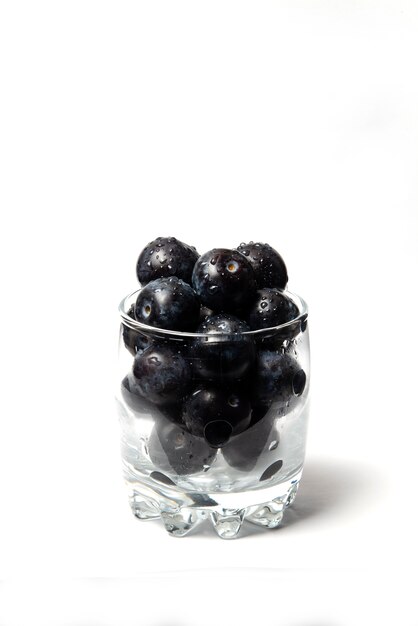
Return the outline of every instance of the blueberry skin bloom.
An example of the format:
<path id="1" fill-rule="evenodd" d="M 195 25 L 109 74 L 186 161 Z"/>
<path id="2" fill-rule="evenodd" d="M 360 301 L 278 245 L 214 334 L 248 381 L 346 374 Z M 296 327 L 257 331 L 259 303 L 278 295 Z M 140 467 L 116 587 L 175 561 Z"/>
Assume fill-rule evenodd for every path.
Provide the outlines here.
<path id="1" fill-rule="evenodd" d="M 234 435 L 241 433 L 250 425 L 251 417 L 251 406 L 248 398 L 241 389 L 226 389 L 216 386 L 201 386 L 194 391 L 185 401 L 183 408 L 183 421 L 189 432 L 198 437 L 204 437 L 210 446 L 221 447 Z"/>
<path id="2" fill-rule="evenodd" d="M 182 331 L 193 331 L 199 322 L 200 310 L 200 303 L 193 289 L 186 283 L 175 276 L 153 280 L 140 291 L 135 304 L 135 317 L 137 321 L 154 327 Z"/>
<path id="3" fill-rule="evenodd" d="M 296 397 L 302 395 L 306 384 L 306 374 L 297 361 L 289 355 L 274 351 L 266 350 L 258 352 L 255 364 L 255 371 L 252 394 L 252 401 L 254 405 L 262 405 L 267 406 L 273 402 L 278 402 L 284 405 Z"/>
<path id="4" fill-rule="evenodd" d="M 236 250 L 218 248 L 205 253 L 197 261 L 194 267 L 192 278 L 193 287 L 200 298 L 202 304 L 216 312 L 227 312 L 239 314 L 251 300 L 256 288 L 256 284 L 253 269 L 246 257 Z"/>
<path id="5" fill-rule="evenodd" d="M 250 330 L 247 324 L 230 314 L 217 314 L 206 318 L 199 326 L 197 332 L 207 335 L 195 339 L 190 352 L 193 371 L 199 377 L 211 380 L 230 381 L 243 377 L 250 368 L 254 358 L 255 350 L 253 339 L 248 335 L 241 334 Z"/>
<path id="6" fill-rule="evenodd" d="M 136 389 L 142 396 L 151 402 L 159 405 L 178 403 L 187 393 L 191 383 L 191 369 L 187 361 L 177 352 L 165 345 L 156 345 L 151 346 L 135 356 L 132 370 Z"/>
<path id="7" fill-rule="evenodd" d="M 299 310 L 292 300 L 281 291 L 274 288 L 264 288 L 258 290 L 249 309 L 247 321 L 252 330 L 277 326 L 293 320 L 298 316 Z"/>
<path id="8" fill-rule="evenodd" d="M 161 277 L 176 276 L 181 279 L 190 284 L 194 265 L 199 256 L 195 248 L 184 243 L 173 237 L 159 237 L 151 242 L 143 249 L 138 258 L 136 270 L 139 282 L 144 285 L 151 281 Z"/>
<path id="9" fill-rule="evenodd" d="M 287 269 L 283 259 L 277 251 L 268 244 L 258 243 L 251 242 L 247 244 L 241 243 L 237 249 L 246 256 L 253 268 L 257 285 L 257 288 L 272 287 L 283 289 L 287 286 L 288 278 Z"/>

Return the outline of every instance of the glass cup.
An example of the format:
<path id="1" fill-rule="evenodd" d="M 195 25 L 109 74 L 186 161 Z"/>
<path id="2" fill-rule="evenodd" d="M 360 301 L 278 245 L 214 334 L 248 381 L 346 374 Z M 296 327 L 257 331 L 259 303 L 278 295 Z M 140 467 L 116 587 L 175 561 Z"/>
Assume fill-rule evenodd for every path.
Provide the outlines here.
<path id="1" fill-rule="evenodd" d="M 309 364 L 309 338 L 306 303 L 299 296 L 285 292 L 298 308 L 300 314 L 291 321 L 276 327 L 230 335 L 177 332 L 144 325 L 133 318 L 133 309 L 139 290 L 124 298 L 119 307 L 121 317 L 118 368 L 117 403 L 121 429 L 121 446 L 124 475 L 129 492 L 129 500 L 134 515 L 141 520 L 161 518 L 167 531 L 174 536 L 183 536 L 205 520 L 209 520 L 220 538 L 236 538 L 244 521 L 273 529 L 280 524 L 285 508 L 291 505 L 296 495 L 303 468 L 308 418 Z M 173 363 L 181 370 L 181 382 L 170 369 Z M 150 386 L 149 371 L 154 377 L 156 370 L 161 377 Z"/>

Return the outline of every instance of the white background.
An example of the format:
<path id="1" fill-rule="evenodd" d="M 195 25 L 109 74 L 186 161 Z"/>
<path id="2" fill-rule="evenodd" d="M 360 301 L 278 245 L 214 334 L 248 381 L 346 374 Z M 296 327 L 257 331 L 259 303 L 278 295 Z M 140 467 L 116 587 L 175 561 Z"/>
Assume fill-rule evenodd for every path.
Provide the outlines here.
<path id="1" fill-rule="evenodd" d="M 414 1 L 214 1 L 85 2 L 1 2 L 0 7 L 1 308 L 0 481 L 0 625 L 178 626 L 268 622 L 288 626 L 418 623 L 412 584 L 416 559 L 417 339 L 418 7 Z M 290 289 L 304 296 L 310 307 L 312 362 L 312 404 L 305 476 L 294 507 L 280 531 L 247 533 L 235 542 L 225 542 L 208 532 L 180 540 L 169 537 L 158 523 L 141 524 L 130 515 L 121 475 L 117 421 L 113 401 L 119 300 L 136 287 L 135 266 L 138 253 L 151 238 L 174 235 L 203 251 L 216 246 L 231 247 L 250 239 L 270 242 L 287 260 Z"/>

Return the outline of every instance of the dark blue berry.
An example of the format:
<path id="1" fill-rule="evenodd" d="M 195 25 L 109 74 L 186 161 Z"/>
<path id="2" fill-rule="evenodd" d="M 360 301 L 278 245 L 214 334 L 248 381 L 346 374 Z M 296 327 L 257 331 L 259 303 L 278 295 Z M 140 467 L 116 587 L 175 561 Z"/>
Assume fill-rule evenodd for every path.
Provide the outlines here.
<path id="1" fill-rule="evenodd" d="M 207 336 L 195 339 L 191 351 L 191 362 L 195 375 L 202 378 L 229 381 L 241 378 L 248 372 L 254 357 L 254 343 L 251 335 L 242 335 L 250 329 L 244 322 L 229 314 L 218 314 L 205 318 L 196 331 Z"/>
<path id="2" fill-rule="evenodd" d="M 256 287 L 253 269 L 246 257 L 236 250 L 220 249 L 214 249 L 199 257 L 194 268 L 192 278 L 193 287 L 200 298 L 202 304 L 217 312 L 228 312 L 237 314 L 245 308 L 253 297 Z"/>
<path id="3" fill-rule="evenodd" d="M 196 437 L 187 431 L 183 424 L 182 426 L 169 421 L 163 417 L 158 417 L 155 421 L 155 426 L 151 434 L 148 447 L 150 457 L 154 465 L 160 470 L 169 474 L 182 475 L 205 471 L 209 468 L 214 459 L 216 454 L 216 450 L 209 446 L 204 439 Z"/>
<path id="4" fill-rule="evenodd" d="M 133 373 L 137 389 L 142 396 L 151 402 L 159 405 L 176 403 L 184 397 L 191 385 L 191 368 L 182 355 L 166 345 L 155 344 L 135 356 L 133 367 Z"/>
<path id="5" fill-rule="evenodd" d="M 257 355 L 254 370 L 252 398 L 253 404 L 258 405 L 268 405 L 273 402 L 277 402 L 284 406 L 291 402 L 296 396 L 300 396 L 304 390 L 306 382 L 306 374 L 295 359 L 289 355 L 274 351 L 266 350 L 260 350 Z"/>
<path id="6" fill-rule="evenodd" d="M 275 412 L 271 410 L 268 414 L 264 407 L 259 414 L 256 408 L 256 416 L 254 416 L 254 408 L 250 427 L 244 432 L 237 437 L 233 439 L 222 449 L 222 453 L 228 464 L 235 468 L 242 471 L 249 471 L 254 468 L 258 460 L 265 450 L 272 446 L 276 449 L 279 439 L 279 435 L 274 427 L 274 418 Z"/>
<path id="7" fill-rule="evenodd" d="M 183 408 L 183 420 L 186 427 L 193 435 L 205 438 L 209 445 L 220 447 L 228 441 L 231 436 L 236 435 L 243 431 L 249 426 L 251 418 L 251 408 L 249 400 L 245 393 L 240 389 L 225 389 L 221 387 L 208 386 L 198 388 L 185 400 Z"/>
<path id="8" fill-rule="evenodd" d="M 274 327 L 291 321 L 297 317 L 300 312 L 294 302 L 283 292 L 277 289 L 271 288 L 264 288 L 257 291 L 249 309 L 247 319 L 250 328 L 254 330 L 257 329 Z"/>
<path id="9" fill-rule="evenodd" d="M 185 282 L 175 276 L 167 278 L 159 278 L 149 283 L 140 291 L 135 304 L 135 316 L 137 321 L 154 327 L 182 331 L 193 331 L 198 324 L 200 312 L 200 306 L 198 298 L 192 288 Z"/>
<path id="10" fill-rule="evenodd" d="M 159 237 L 147 245 L 140 254 L 137 263 L 137 275 L 139 282 L 143 285 L 151 281 L 161 277 L 176 276 L 181 279 L 190 284 L 194 265 L 199 256 L 195 248 L 188 245 L 180 241 L 173 237 Z"/>
<path id="11" fill-rule="evenodd" d="M 272 287 L 283 289 L 286 287 L 288 280 L 286 265 L 279 253 L 268 244 L 250 242 L 249 244 L 241 243 L 237 248 L 241 253 L 245 255 L 253 267 L 257 288 Z"/>

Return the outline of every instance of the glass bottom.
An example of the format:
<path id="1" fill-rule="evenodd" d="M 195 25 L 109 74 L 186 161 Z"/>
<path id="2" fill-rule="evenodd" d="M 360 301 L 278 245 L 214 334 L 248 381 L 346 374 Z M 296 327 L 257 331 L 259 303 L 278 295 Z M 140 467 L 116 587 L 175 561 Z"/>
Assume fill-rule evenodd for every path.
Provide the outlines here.
<path id="1" fill-rule="evenodd" d="M 130 503 L 133 514 L 140 520 L 162 519 L 167 533 L 176 537 L 182 537 L 203 523 L 209 521 L 220 538 L 233 539 L 237 537 L 244 521 L 267 528 L 277 528 L 281 523 L 285 509 L 291 505 L 295 499 L 302 472 L 302 468 L 287 480 L 262 489 L 249 490 L 240 492 L 218 493 L 183 492 L 168 484 L 164 484 L 145 476 L 139 481 L 127 481 Z"/>

